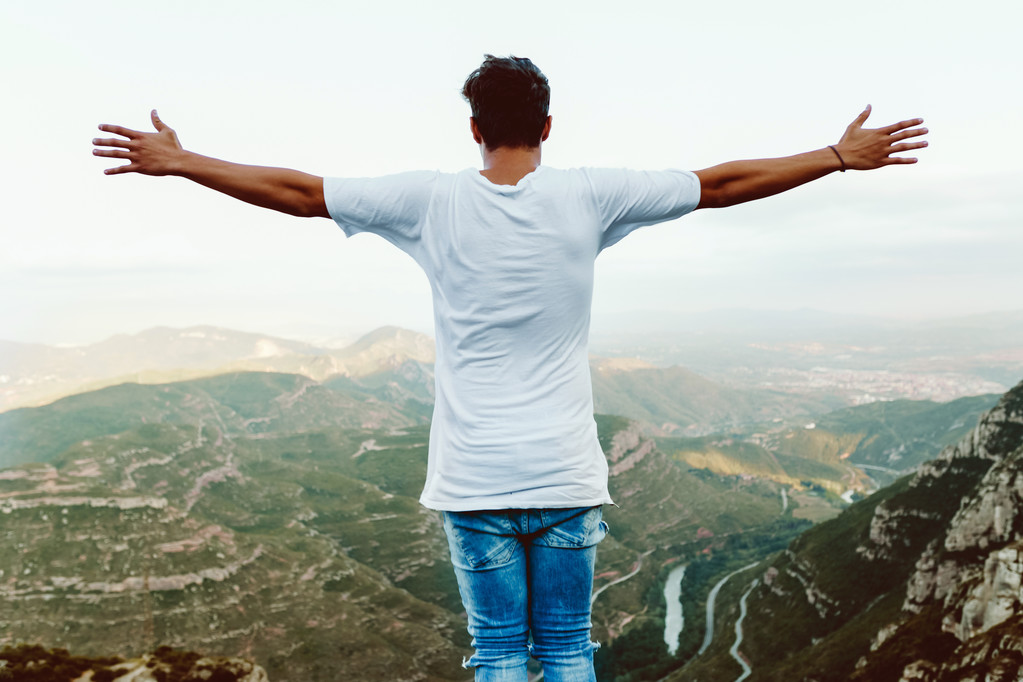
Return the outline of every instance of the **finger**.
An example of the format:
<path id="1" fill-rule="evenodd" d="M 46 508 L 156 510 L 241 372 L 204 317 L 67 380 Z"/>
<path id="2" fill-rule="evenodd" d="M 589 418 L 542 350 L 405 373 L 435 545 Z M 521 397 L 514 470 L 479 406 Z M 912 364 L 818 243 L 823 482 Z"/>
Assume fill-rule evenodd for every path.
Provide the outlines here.
<path id="1" fill-rule="evenodd" d="M 138 137 L 142 132 L 126 128 L 122 126 L 109 124 L 99 124 L 98 129 L 104 131 L 130 138 Z"/>
<path id="2" fill-rule="evenodd" d="M 914 137 L 926 134 L 930 131 L 926 128 L 917 128 L 909 130 L 904 130 L 900 132 L 892 134 L 891 137 L 893 141 L 897 141 L 911 137 Z"/>
<path id="3" fill-rule="evenodd" d="M 92 153 L 95 156 L 114 158 L 126 159 L 130 158 L 130 152 L 116 149 L 93 149 Z"/>
<path id="4" fill-rule="evenodd" d="M 168 127 L 159 117 L 156 109 L 151 110 L 151 120 L 154 127 L 157 131 L 162 131 Z"/>
<path id="5" fill-rule="evenodd" d="M 132 141 L 118 138 L 94 138 L 92 141 L 93 145 L 103 147 L 112 147 L 131 148 L 131 142 Z"/>
<path id="6" fill-rule="evenodd" d="M 853 120 L 849 127 L 862 127 L 868 118 L 871 112 L 872 108 L 869 103 L 864 110 Z"/>
<path id="7" fill-rule="evenodd" d="M 107 175 L 122 174 L 120 173 L 134 172 L 135 168 L 134 164 L 124 164 L 126 165 L 117 166 L 110 168 L 104 169 L 103 173 Z"/>
<path id="8" fill-rule="evenodd" d="M 879 129 L 881 132 L 890 134 L 905 129 L 921 125 L 923 122 L 923 118 L 916 118 L 914 119 L 905 120 Z"/>
<path id="9" fill-rule="evenodd" d="M 916 149 L 924 148 L 928 146 L 928 142 L 924 141 L 898 144 L 892 146 L 890 153 L 893 154 Z"/>
<path id="10" fill-rule="evenodd" d="M 883 163 L 883 165 L 904 164 L 912 164 L 917 163 L 918 159 L 915 157 L 888 157 Z"/>

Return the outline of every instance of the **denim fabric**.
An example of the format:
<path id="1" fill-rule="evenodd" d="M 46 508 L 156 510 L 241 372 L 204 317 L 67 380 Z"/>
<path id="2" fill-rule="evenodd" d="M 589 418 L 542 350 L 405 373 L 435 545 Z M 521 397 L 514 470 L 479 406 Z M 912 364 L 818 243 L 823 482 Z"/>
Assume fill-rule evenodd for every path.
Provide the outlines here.
<path id="1" fill-rule="evenodd" d="M 599 646 L 590 641 L 590 607 L 596 546 L 608 532 L 599 507 L 585 508 L 443 512 L 444 525 L 460 592 L 476 652 L 464 665 L 475 668 L 476 682 L 527 682 L 526 664 L 531 654 L 543 664 L 545 682 L 594 682 L 593 651 Z"/>

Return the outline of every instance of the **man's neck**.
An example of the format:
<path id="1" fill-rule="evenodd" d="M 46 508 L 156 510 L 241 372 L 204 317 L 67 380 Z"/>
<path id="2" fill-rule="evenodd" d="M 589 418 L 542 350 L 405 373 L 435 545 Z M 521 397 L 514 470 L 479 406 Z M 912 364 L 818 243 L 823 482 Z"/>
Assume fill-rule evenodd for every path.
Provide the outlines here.
<path id="1" fill-rule="evenodd" d="M 541 161 L 541 146 L 531 147 L 499 147 L 491 151 L 481 144 L 481 152 L 483 160 L 483 169 L 479 172 L 492 183 L 502 185 L 516 185 L 526 175 L 536 170 Z"/>

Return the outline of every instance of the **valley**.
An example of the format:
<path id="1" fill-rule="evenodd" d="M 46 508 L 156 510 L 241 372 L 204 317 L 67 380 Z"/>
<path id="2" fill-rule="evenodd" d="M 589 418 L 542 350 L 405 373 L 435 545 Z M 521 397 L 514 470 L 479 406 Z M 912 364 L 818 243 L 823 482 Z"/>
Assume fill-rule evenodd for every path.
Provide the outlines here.
<path id="1" fill-rule="evenodd" d="M 0 411 L 0 647 L 33 642 L 86 655 L 138 657 L 160 645 L 252 660 L 273 680 L 466 680 L 459 663 L 470 648 L 439 519 L 416 502 L 425 472 L 432 390 L 432 344 L 427 337 L 395 328 L 379 330 L 347 347 L 333 350 L 210 328 L 167 330 L 120 339 L 104 354 L 108 376 L 70 369 L 46 385 L 76 392 L 45 404 Z M 716 381 L 684 369 L 619 358 L 593 358 L 596 417 L 616 505 L 604 511 L 612 532 L 600 547 L 593 598 L 598 680 L 783 680 L 816 655 L 839 671 L 872 659 L 862 648 L 890 623 L 912 623 L 936 609 L 931 597 L 913 597 L 917 615 L 900 616 L 899 585 L 911 575 L 903 569 L 864 584 L 859 572 L 910 560 L 921 551 L 948 563 L 929 543 L 949 513 L 929 507 L 903 521 L 904 498 L 941 469 L 934 457 L 979 442 L 978 420 L 1000 407 L 998 394 L 968 395 L 980 385 L 949 378 L 964 394 L 949 400 L 852 400 L 842 391 L 795 390 Z M 949 466 L 975 482 L 993 458 L 952 456 Z M 44 393 L 20 390 L 29 383 L 6 382 L 6 400 L 38 400 Z M 139 369 L 137 344 L 158 348 L 151 369 Z M 940 494 L 968 506 L 966 482 Z M 951 593 L 938 570 L 914 580 L 939 582 L 947 603 Z M 1001 522 L 1001 537 L 1015 537 L 1014 522 Z M 856 565 L 854 585 L 835 577 Z"/>

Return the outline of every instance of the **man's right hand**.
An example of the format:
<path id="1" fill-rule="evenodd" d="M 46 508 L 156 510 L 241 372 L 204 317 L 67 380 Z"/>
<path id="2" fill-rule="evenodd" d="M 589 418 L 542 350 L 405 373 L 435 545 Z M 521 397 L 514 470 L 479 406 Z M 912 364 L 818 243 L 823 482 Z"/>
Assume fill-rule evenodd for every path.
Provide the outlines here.
<path id="1" fill-rule="evenodd" d="M 151 111 L 151 119 L 156 132 L 142 132 L 116 125 L 106 124 L 99 125 L 100 130 L 122 136 L 122 138 L 93 138 L 93 154 L 97 156 L 121 159 L 127 159 L 130 163 L 103 170 L 105 174 L 115 174 L 133 172 L 157 176 L 175 174 L 181 170 L 181 161 L 184 151 L 174 130 L 161 121 L 155 109 Z"/>
<path id="2" fill-rule="evenodd" d="M 179 176 L 251 204 L 296 216 L 309 217 L 330 217 L 325 204 L 322 178 L 290 169 L 239 164 L 200 155 L 183 149 L 174 130 L 162 122 L 154 109 L 150 117 L 157 132 L 142 132 L 116 125 L 100 124 L 99 129 L 122 137 L 93 139 L 95 156 L 126 160 L 130 163 L 106 169 L 105 174 L 137 173 L 156 176 L 171 175 Z"/>

